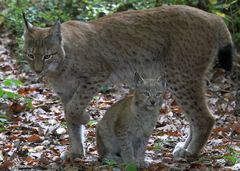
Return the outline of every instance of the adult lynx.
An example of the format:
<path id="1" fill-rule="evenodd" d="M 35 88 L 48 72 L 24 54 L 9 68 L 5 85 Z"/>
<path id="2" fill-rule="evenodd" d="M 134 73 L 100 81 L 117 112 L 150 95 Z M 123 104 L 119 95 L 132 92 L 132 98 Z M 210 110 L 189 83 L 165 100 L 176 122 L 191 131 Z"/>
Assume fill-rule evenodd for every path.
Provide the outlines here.
<path id="1" fill-rule="evenodd" d="M 217 54 L 221 65 L 225 69 L 231 69 L 232 56 L 232 41 L 231 36 L 226 26 L 221 18 L 215 15 L 187 6 L 165 6 L 163 7 L 137 11 L 130 11 L 118 13 L 97 19 L 97 20 L 85 23 L 76 21 L 71 21 L 60 24 L 58 21 L 54 26 L 47 28 L 38 28 L 33 26 L 25 20 L 25 34 L 24 32 L 26 57 L 32 69 L 37 73 L 45 76 L 55 91 L 61 97 L 65 112 L 65 118 L 67 122 L 70 140 L 70 156 L 72 157 L 84 155 L 84 149 L 81 135 L 83 124 L 87 123 L 89 119 L 88 114 L 84 110 L 100 86 L 108 80 L 118 80 L 123 81 L 127 80 L 131 84 L 131 79 L 136 71 L 145 78 L 156 78 L 164 74 L 166 78 L 167 84 L 183 109 L 190 124 L 190 130 L 189 135 L 185 142 L 177 146 L 174 151 L 175 158 L 181 157 L 185 158 L 197 156 L 200 152 L 207 140 L 214 123 L 214 118 L 210 113 L 205 102 L 203 81 L 205 74 Z"/>
<path id="2" fill-rule="evenodd" d="M 97 150 L 101 159 L 108 159 L 115 160 L 119 162 L 129 163 L 134 162 L 139 166 L 144 166 L 144 159 L 145 149 L 149 138 L 154 128 L 158 118 L 160 105 L 162 104 L 162 98 L 164 90 L 164 86 L 163 81 L 157 81 L 153 79 L 142 79 L 136 72 L 134 81 L 135 79 L 136 88 L 132 96 L 128 96 L 121 100 L 111 106 L 97 126 Z"/>

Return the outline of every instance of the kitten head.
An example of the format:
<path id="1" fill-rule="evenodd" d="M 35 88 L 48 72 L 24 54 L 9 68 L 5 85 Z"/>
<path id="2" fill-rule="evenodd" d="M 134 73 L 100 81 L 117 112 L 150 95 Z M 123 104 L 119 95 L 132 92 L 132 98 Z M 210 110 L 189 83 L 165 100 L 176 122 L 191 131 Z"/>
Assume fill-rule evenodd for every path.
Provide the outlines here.
<path id="1" fill-rule="evenodd" d="M 54 26 L 47 28 L 39 28 L 34 26 L 27 21 L 24 15 L 23 16 L 25 25 L 24 30 L 24 45 L 25 57 L 28 62 L 30 66 L 36 73 L 44 75 L 48 74 L 55 73 L 57 72 L 62 63 L 65 58 L 65 54 L 62 43 L 61 30 L 61 26 L 60 22 L 56 22 Z"/>
<path id="2" fill-rule="evenodd" d="M 138 108 L 144 110 L 154 110 L 159 109 L 162 103 L 163 93 L 165 88 L 165 84 L 159 78 L 158 80 L 154 79 L 143 79 L 136 71 L 134 79 L 135 83 L 135 106 L 136 104 Z"/>

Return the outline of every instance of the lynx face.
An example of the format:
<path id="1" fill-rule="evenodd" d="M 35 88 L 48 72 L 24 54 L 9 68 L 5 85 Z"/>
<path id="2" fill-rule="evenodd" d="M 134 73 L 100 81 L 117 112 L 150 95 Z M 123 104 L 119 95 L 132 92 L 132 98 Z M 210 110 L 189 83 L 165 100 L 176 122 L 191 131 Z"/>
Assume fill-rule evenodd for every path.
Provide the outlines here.
<path id="1" fill-rule="evenodd" d="M 24 36 L 25 42 L 25 57 L 29 64 L 32 69 L 37 73 L 42 75 L 49 74 L 56 72 L 56 71 L 63 61 L 64 57 L 65 57 L 65 53 L 61 43 L 60 24 L 56 23 L 52 28 L 47 28 L 47 32 L 46 29 L 42 29 L 36 28 L 32 26 L 29 23 L 25 28 L 25 32 Z"/>
<path id="2" fill-rule="evenodd" d="M 136 106 L 137 106 L 144 110 L 153 110 L 157 108 L 162 104 L 162 100 L 163 92 L 165 85 L 163 85 L 163 82 L 159 80 L 149 79 L 142 79 L 139 74 L 135 74 L 135 82 L 137 83 L 136 86 L 137 87 L 135 90 L 135 102 Z"/>

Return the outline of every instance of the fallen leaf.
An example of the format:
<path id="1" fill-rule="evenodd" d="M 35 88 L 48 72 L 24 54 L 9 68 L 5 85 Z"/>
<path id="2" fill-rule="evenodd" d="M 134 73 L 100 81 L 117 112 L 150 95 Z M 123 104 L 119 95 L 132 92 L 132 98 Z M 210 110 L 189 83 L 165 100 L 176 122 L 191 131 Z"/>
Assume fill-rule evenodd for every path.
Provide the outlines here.
<path id="1" fill-rule="evenodd" d="M 39 135 L 35 134 L 32 135 L 26 139 L 28 142 L 41 142 L 42 140 L 42 139 Z"/>

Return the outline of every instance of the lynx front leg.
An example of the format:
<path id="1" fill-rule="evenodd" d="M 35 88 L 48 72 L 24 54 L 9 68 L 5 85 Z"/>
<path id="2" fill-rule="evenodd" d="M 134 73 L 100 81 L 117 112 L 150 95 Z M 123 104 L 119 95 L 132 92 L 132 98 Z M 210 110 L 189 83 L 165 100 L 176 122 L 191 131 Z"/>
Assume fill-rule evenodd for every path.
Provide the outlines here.
<path id="1" fill-rule="evenodd" d="M 134 145 L 135 158 L 139 167 L 144 168 L 144 167 L 148 167 L 148 164 L 150 163 L 145 162 L 145 151 L 149 138 L 150 137 L 147 137 L 143 136 L 142 139 L 136 139 L 138 140 L 134 142 L 133 147 Z"/>
<path id="2" fill-rule="evenodd" d="M 84 138 L 83 129 L 85 124 L 89 121 L 90 117 L 85 111 L 86 106 L 87 106 L 92 98 L 92 96 L 97 92 L 99 84 L 97 80 L 96 82 L 96 77 L 92 77 L 94 78 L 89 79 L 84 83 L 81 84 L 75 92 L 71 99 L 65 106 L 65 118 L 67 122 L 68 129 L 70 142 L 70 153 L 67 155 L 71 158 L 82 157 L 85 155 L 83 142 Z"/>
<path id="3" fill-rule="evenodd" d="M 116 131 L 117 137 L 117 138 L 119 142 L 121 153 L 121 157 L 124 163 L 134 163 L 135 161 L 134 153 L 134 149 L 132 143 L 129 139 L 127 132 L 127 130 L 123 131 L 122 129 L 120 132 Z"/>
<path id="4" fill-rule="evenodd" d="M 85 156 L 84 141 L 84 130 L 85 126 L 83 125 L 76 124 L 68 122 L 67 123 L 68 130 L 70 143 L 70 148 L 67 158 L 68 156 L 71 160 L 72 159 Z"/>
<path id="5" fill-rule="evenodd" d="M 79 88 L 75 93 L 73 97 L 68 103 L 65 107 L 65 119 L 66 119 L 69 136 L 70 144 L 70 148 L 68 156 L 72 159 L 79 157 L 83 157 L 85 155 L 84 146 L 84 124 L 85 124 L 89 121 L 90 117 L 85 111 L 85 109 L 91 98 L 94 93 L 93 92 L 91 93 L 89 92 L 88 96 L 85 96 L 86 91 L 84 93 L 82 89 L 83 88 Z M 79 92 L 83 92 L 81 95 Z"/>

